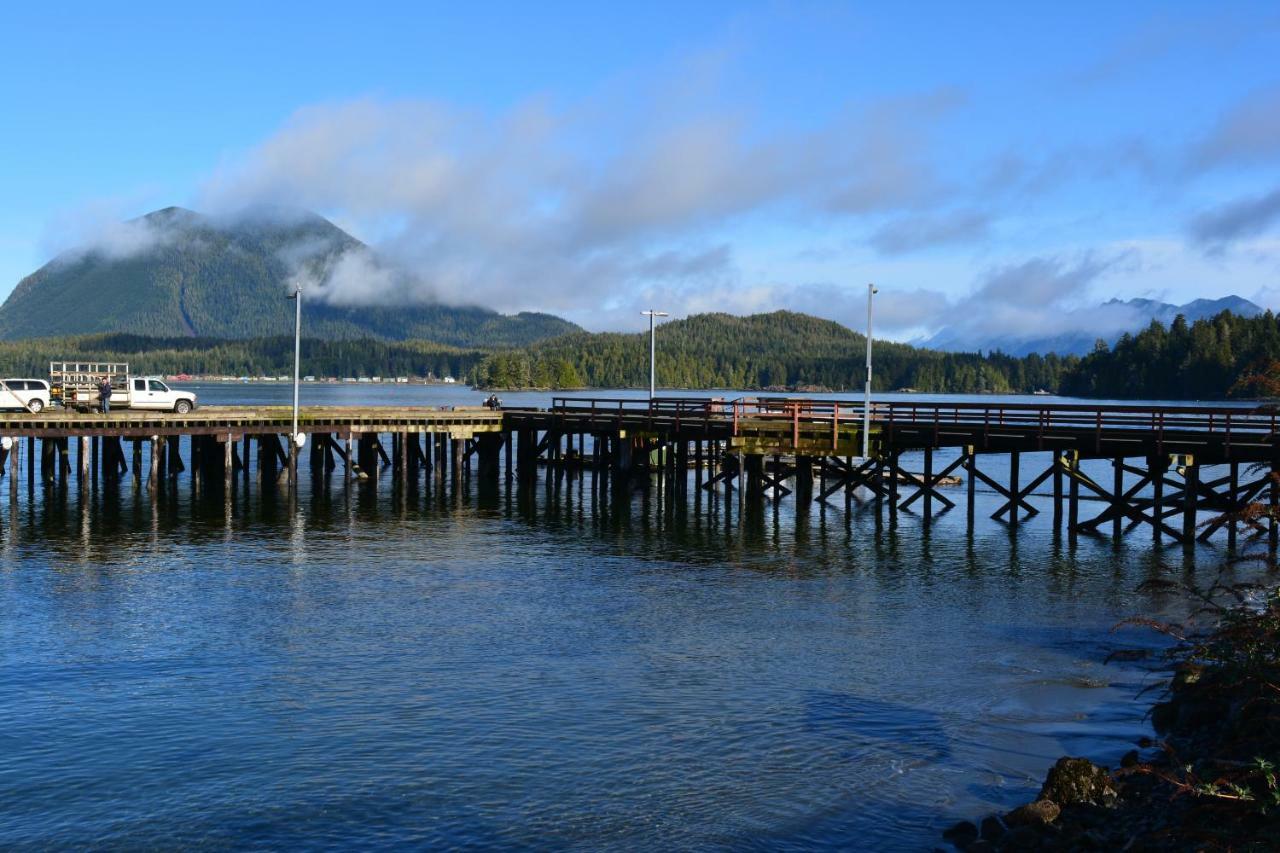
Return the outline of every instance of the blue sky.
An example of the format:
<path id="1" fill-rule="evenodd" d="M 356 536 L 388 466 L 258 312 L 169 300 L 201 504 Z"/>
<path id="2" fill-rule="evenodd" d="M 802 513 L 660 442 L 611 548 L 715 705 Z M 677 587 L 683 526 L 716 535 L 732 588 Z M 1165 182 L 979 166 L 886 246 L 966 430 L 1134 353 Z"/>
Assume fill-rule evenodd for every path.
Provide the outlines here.
<path id="1" fill-rule="evenodd" d="M 976 336 L 1033 328 L 1045 333 L 1099 322 L 1092 306 L 1114 296 L 1152 296 L 1175 301 L 1237 293 L 1280 308 L 1280 11 L 1274 3 L 972 4 L 711 3 L 690 4 L 222 4 L 194 11 L 167 4 L 88 4 L 7 9 L 0 33 L 0 295 L 63 248 L 110 238 L 112 224 L 173 203 L 222 214 L 263 202 L 315 208 L 375 247 L 381 259 L 413 273 L 392 282 L 356 259 L 318 289 L 336 301 L 431 299 L 553 311 L 595 328 L 639 328 L 638 307 L 652 303 L 676 312 L 797 308 L 860 326 L 864 282 L 877 281 L 886 331 L 904 340 L 961 322 Z"/>

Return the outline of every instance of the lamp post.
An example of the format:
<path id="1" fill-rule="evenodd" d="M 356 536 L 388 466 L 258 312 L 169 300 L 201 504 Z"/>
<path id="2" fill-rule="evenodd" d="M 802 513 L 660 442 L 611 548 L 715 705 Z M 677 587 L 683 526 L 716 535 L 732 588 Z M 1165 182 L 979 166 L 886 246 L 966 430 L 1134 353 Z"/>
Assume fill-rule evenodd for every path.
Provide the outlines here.
<path id="1" fill-rule="evenodd" d="M 289 298 L 295 301 L 295 332 L 292 425 L 290 437 L 290 482 L 296 482 L 297 476 L 297 456 L 300 445 L 298 428 L 299 410 L 300 352 L 300 339 L 302 292 L 301 285 L 296 285 L 293 293 Z"/>
<path id="2" fill-rule="evenodd" d="M 670 315 L 666 312 L 651 310 L 642 311 L 641 314 L 649 317 L 650 357 L 650 372 L 649 395 L 651 400 L 655 395 L 656 369 L 655 324 L 655 317 L 666 317 Z"/>
<path id="3" fill-rule="evenodd" d="M 870 282 L 867 286 L 866 364 L 866 380 L 865 384 L 862 439 L 862 455 L 864 459 L 869 457 L 869 434 L 871 407 L 872 357 L 872 341 L 873 297 L 879 290 Z"/>

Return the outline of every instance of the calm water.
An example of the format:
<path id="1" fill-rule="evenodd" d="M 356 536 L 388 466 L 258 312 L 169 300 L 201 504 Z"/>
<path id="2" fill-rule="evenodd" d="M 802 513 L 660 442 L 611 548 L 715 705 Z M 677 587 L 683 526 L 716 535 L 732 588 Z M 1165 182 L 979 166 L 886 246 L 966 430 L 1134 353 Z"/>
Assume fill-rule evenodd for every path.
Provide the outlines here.
<path id="1" fill-rule="evenodd" d="M 1123 539 L 1056 540 L 1046 513 L 1016 529 L 985 520 L 998 501 L 983 491 L 972 535 L 961 510 L 924 522 L 905 512 L 893 528 L 868 509 L 761 503 L 745 511 L 709 495 L 679 506 L 656 491 L 597 504 L 581 480 L 520 496 L 471 484 L 457 496 L 426 480 L 401 501 L 385 477 L 377 490 L 314 482 L 306 473 L 296 499 L 256 483 L 233 496 L 195 495 L 185 478 L 153 502 L 130 481 L 0 511 L 0 847 L 474 847 L 601 849 L 930 848 L 945 825 L 1034 795 L 1046 767 L 1065 752 L 1114 761 L 1147 729 L 1135 693 L 1153 677 L 1137 666 L 1101 663 L 1115 647 L 1156 644 L 1149 634 L 1110 629 L 1129 614 L 1178 615 L 1180 602 L 1135 590 L 1148 576 L 1197 572 L 1178 550 L 1154 551 L 1146 533 Z M 316 386 L 304 389 L 305 402 L 441 404 L 482 398 L 462 388 Z M 200 387 L 204 402 L 285 402 L 287 386 Z M 1201 549 L 1201 573 L 1222 557 L 1215 549 Z M 508 402 L 546 402 L 543 396 L 504 395 Z"/>

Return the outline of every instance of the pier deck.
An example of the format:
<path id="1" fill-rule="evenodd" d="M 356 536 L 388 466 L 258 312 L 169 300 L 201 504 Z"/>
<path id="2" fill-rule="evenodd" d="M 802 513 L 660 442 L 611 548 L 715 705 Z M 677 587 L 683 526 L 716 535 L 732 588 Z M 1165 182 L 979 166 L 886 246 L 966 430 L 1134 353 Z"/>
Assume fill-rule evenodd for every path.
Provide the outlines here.
<path id="1" fill-rule="evenodd" d="M 1075 535 L 1111 526 L 1114 536 L 1145 525 L 1156 536 L 1190 544 L 1224 530 L 1231 546 L 1242 523 L 1275 546 L 1280 536 L 1275 518 L 1203 522 L 1202 512 L 1219 516 L 1261 501 L 1280 517 L 1280 441 L 1273 407 L 1094 405 L 1090 404 L 911 401 L 875 402 L 869 414 L 869 458 L 861 458 L 865 414 L 861 402 L 778 397 L 622 399 L 557 396 L 549 409 L 366 407 L 303 407 L 298 415 L 314 477 L 337 471 L 347 484 L 376 479 L 383 470 L 401 484 L 432 470 L 459 485 L 475 461 L 480 479 L 500 479 L 504 452 L 506 477 L 527 488 L 545 467 L 550 487 L 571 470 L 591 472 L 593 489 L 644 488 L 656 480 L 683 494 L 692 474 L 694 489 L 769 500 L 872 501 L 878 512 L 920 511 L 925 519 L 957 506 L 956 493 L 939 490 L 960 475 L 967 483 L 967 515 L 974 517 L 976 484 L 982 482 L 1005 500 L 992 517 L 1016 524 L 1042 511 L 1028 499 L 1035 489 L 1052 488 L 1053 524 Z M 237 474 L 249 477 L 251 443 L 256 443 L 259 479 L 274 483 L 278 471 L 296 483 L 300 451 L 288 439 L 293 415 L 289 407 L 210 407 L 185 414 L 121 411 L 103 415 L 59 411 L 0 414 L 0 475 L 8 471 L 11 501 L 18 500 L 19 459 L 26 445 L 28 490 L 35 491 L 37 457 L 41 484 L 61 483 L 70 477 L 73 446 L 80 488 L 100 477 L 121 478 L 130 470 L 123 443 L 131 443 L 134 481 L 152 488 L 189 470 L 193 483 L 222 482 L 229 490 Z M 1023 481 L 1019 460 L 1025 454 L 1049 454 L 1050 463 Z M 1112 469 L 1104 484 L 1080 467 L 1088 459 L 1108 459 Z M 923 472 L 905 472 L 900 457 L 908 452 L 922 455 Z M 1097 516 L 1080 519 L 1081 497 L 1106 504 Z M 981 466 L 994 455 L 1008 457 L 998 479 Z M 959 450 L 935 472 L 935 450 Z M 1203 466 L 1226 466 L 1227 472 L 1202 480 Z"/>
<path id="2" fill-rule="evenodd" d="M 205 406 L 186 414 L 150 411 L 117 410 L 106 414 L 47 409 L 39 414 L 16 412 L 0 413 L 0 435 L 14 437 L 59 437 L 96 436 L 147 437 L 154 436 L 289 433 L 292 421 L 292 408 L 287 406 L 234 407 L 225 406 Z M 395 433 L 414 430 L 431 432 L 442 431 L 468 437 L 479 432 L 501 432 L 504 414 L 479 407 L 307 407 L 299 410 L 299 431 L 310 434 Z"/>

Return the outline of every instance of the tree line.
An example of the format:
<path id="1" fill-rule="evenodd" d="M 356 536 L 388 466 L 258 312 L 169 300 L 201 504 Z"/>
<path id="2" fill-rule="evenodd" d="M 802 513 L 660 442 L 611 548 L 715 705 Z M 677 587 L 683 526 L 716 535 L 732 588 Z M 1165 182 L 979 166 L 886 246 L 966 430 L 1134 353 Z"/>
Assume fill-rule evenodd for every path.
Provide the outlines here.
<path id="1" fill-rule="evenodd" d="M 1189 324 L 1181 315 L 1167 327 L 1155 321 L 1137 334 L 1125 334 L 1111 347 L 1100 341 L 1063 379 L 1060 392 L 1075 396 L 1110 398 L 1195 399 L 1271 396 L 1262 380 L 1274 372 L 1274 362 L 1280 358 L 1280 318 L 1270 311 L 1248 318 L 1226 312 Z"/>
<path id="2" fill-rule="evenodd" d="M 290 375 L 293 369 L 294 343 L 292 336 L 232 340 L 212 338 L 161 338 L 128 334 L 108 334 L 0 342 L 0 361 L 8 375 L 40 377 L 48 374 L 50 360 L 71 360 L 128 362 L 133 373 L 173 375 L 269 376 Z M 459 349 L 425 341 L 341 340 L 302 339 L 301 346 L 302 373 L 323 377 L 398 376 L 467 377 L 487 354 L 480 350 Z"/>
<path id="3" fill-rule="evenodd" d="M 879 391 L 908 389 L 936 393 L 1029 393 L 1037 390 L 1093 398 L 1214 399 L 1229 393 L 1243 397 L 1270 396 L 1268 380 L 1280 375 L 1280 319 L 1270 312 L 1248 319 L 1227 312 L 1191 324 L 1180 317 L 1167 327 L 1157 322 L 1136 334 L 1124 334 L 1112 347 L 1101 341 L 1084 357 L 939 352 L 891 342 L 875 343 L 873 389 Z M 802 314 L 777 312 L 743 318 L 721 314 L 699 315 L 659 326 L 657 357 L 659 384 L 664 387 L 757 390 L 860 390 L 865 378 L 865 338 L 837 324 Z M 648 384 L 648 335 L 578 332 L 519 348 L 457 348 L 420 340 L 393 342 L 371 339 L 303 340 L 303 373 L 319 376 L 453 376 L 482 387 L 554 389 L 644 387 Z M 292 372 L 293 339 L 285 336 L 238 340 L 112 334 L 0 342 L 0 358 L 8 375 L 44 376 L 51 359 L 128 361 L 137 373 L 250 376 L 286 375 Z"/>
<path id="4" fill-rule="evenodd" d="M 660 386 L 685 388 L 768 389 L 822 388 L 837 391 L 860 389 L 865 381 L 865 337 L 836 323 L 791 311 L 744 317 L 721 314 L 698 315 L 662 325 L 657 331 L 657 373 Z M 525 347 L 491 354 L 478 364 L 471 378 L 479 386 L 498 388 L 644 387 L 648 384 L 649 349 L 648 334 L 572 333 Z M 1016 357 L 1003 354 L 951 353 L 929 350 L 892 342 L 875 342 L 873 388 L 882 391 L 909 388 L 925 392 L 974 393 L 1011 393 L 1056 389 L 1078 359 L 1053 355 Z"/>

